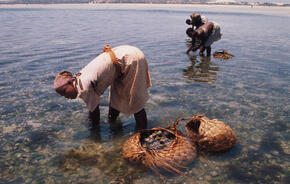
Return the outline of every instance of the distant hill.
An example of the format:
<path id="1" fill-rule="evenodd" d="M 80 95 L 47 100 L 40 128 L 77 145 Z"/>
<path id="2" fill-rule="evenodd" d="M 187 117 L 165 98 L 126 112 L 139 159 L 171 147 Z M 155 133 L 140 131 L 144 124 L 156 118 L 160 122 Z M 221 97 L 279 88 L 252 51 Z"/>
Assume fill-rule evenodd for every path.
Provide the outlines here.
<path id="1" fill-rule="evenodd" d="M 92 0 L 0 0 L 0 4 L 58 4 L 73 3 L 71 4 L 76 3 L 88 3 Z"/>
<path id="2" fill-rule="evenodd" d="M 0 0 L 0 4 L 61 4 L 72 3 L 70 4 L 79 3 L 87 3 L 91 2 L 96 3 L 139 3 L 166 4 L 170 3 L 171 4 L 186 4 L 201 3 L 205 3 L 211 1 L 209 0 Z"/>

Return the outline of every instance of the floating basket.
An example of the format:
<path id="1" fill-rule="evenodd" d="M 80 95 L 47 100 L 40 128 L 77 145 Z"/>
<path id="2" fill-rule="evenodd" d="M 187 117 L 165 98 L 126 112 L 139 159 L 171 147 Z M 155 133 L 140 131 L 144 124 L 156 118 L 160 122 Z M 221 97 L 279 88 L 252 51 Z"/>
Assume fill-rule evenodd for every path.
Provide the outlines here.
<path id="1" fill-rule="evenodd" d="M 228 59 L 232 58 L 234 56 L 230 54 L 229 54 L 227 50 L 223 49 L 222 49 L 218 51 L 215 51 L 213 54 L 213 55 L 215 58 Z"/>
<path id="2" fill-rule="evenodd" d="M 236 136 L 234 134 L 233 130 L 227 125 L 223 122 L 216 119 L 210 119 L 204 116 L 200 115 L 195 115 L 195 116 L 188 118 L 182 118 L 178 121 L 186 119 L 190 119 L 186 125 L 186 129 L 188 133 L 201 149 L 204 149 L 208 151 L 225 151 L 233 147 L 237 140 Z"/>
<path id="3" fill-rule="evenodd" d="M 151 168 L 152 170 L 160 176 L 162 176 L 159 171 L 161 170 L 184 175 L 185 174 L 179 170 L 186 167 L 186 165 L 192 162 L 195 158 L 197 153 L 195 145 L 192 140 L 185 135 L 181 132 L 176 129 L 177 123 L 173 123 L 171 127 L 164 128 L 158 127 L 146 130 L 142 130 L 135 134 L 126 140 L 122 148 L 122 153 L 125 158 L 132 162 L 141 163 L 147 167 Z M 163 144 L 153 145 L 147 144 L 146 139 L 151 139 L 153 134 L 159 136 L 161 135 L 166 137 L 168 142 Z"/>

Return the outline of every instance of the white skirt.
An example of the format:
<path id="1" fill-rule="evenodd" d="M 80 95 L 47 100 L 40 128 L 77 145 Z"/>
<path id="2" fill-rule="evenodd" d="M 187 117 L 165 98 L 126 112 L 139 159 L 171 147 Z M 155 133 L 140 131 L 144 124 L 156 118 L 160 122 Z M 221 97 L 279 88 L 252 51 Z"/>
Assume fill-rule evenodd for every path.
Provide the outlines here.
<path id="1" fill-rule="evenodd" d="M 208 47 L 213 44 L 213 42 L 220 40 L 222 35 L 220 30 L 220 26 L 216 23 L 214 23 L 213 31 L 211 35 L 210 35 L 208 39 L 205 43 L 205 47 Z"/>

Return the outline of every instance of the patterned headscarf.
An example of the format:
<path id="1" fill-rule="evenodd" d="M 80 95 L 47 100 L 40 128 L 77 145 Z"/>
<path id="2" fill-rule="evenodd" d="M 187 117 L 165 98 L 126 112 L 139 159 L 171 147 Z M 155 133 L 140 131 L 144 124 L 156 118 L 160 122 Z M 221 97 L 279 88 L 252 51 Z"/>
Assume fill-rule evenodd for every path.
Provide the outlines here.
<path id="1" fill-rule="evenodd" d="M 55 78 L 54 83 L 54 88 L 56 92 L 60 92 L 58 91 L 61 90 L 62 87 L 66 85 L 71 83 L 72 81 L 73 76 L 71 72 L 65 71 L 60 72 Z"/>

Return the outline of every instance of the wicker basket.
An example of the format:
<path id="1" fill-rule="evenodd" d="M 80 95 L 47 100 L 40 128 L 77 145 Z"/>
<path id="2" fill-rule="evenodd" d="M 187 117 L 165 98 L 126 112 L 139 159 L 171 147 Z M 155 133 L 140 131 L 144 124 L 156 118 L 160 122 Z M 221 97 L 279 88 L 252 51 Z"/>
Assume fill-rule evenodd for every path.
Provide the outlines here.
<path id="1" fill-rule="evenodd" d="M 188 123 L 186 125 L 186 129 L 191 138 L 195 141 L 200 148 L 209 151 L 225 151 L 233 147 L 237 140 L 236 136 L 234 134 L 233 130 L 227 125 L 223 122 L 216 119 L 210 119 L 204 116 L 200 115 L 195 115 L 195 116 L 188 118 L 181 118 L 184 119 L 189 119 Z"/>
<path id="2" fill-rule="evenodd" d="M 164 128 L 158 127 L 147 130 L 142 130 L 137 133 L 133 135 L 128 139 L 125 142 L 122 148 L 122 153 L 125 158 L 132 162 L 141 163 L 147 167 L 151 168 L 157 174 L 162 176 L 159 171 L 167 171 L 184 175 L 180 169 L 185 168 L 186 165 L 192 162 L 195 158 L 197 153 L 195 145 L 192 140 L 185 135 L 181 132 L 176 129 L 176 122 L 170 127 Z M 141 143 L 145 136 L 155 131 L 162 131 L 168 133 L 174 137 L 171 140 L 170 145 L 160 150 L 156 150 L 152 149 L 144 148 Z"/>
<path id="3" fill-rule="evenodd" d="M 223 49 L 222 49 L 218 51 L 215 51 L 213 54 L 214 58 L 229 59 L 235 56 L 232 56 L 234 55 L 229 54 L 227 50 Z"/>

